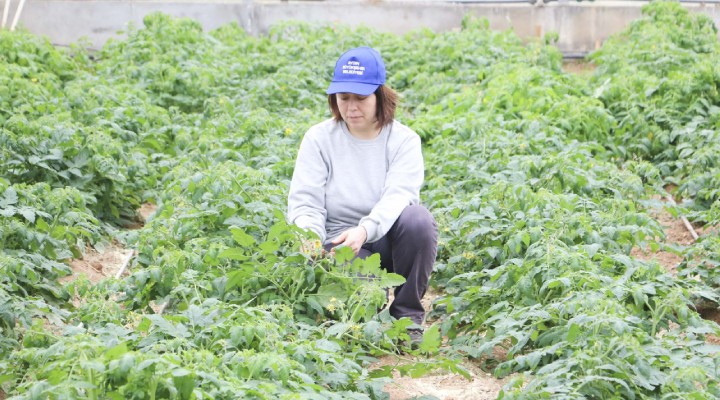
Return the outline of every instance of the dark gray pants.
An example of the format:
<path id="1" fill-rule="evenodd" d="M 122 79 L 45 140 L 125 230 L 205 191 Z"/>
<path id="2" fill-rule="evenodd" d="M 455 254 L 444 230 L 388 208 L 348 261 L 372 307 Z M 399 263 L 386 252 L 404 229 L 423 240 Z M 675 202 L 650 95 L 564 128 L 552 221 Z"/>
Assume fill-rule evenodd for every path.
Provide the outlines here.
<path id="1" fill-rule="evenodd" d="M 437 225 L 431 214 L 423 205 L 412 205 L 405 208 L 386 235 L 377 241 L 363 245 L 357 257 L 364 258 L 376 253 L 380 254 L 382 269 L 404 276 L 407 282 L 395 288 L 394 293 L 395 298 L 390 307 L 390 313 L 394 318 L 408 317 L 417 324 L 421 324 L 425 315 L 425 311 L 421 301 L 427 289 L 429 279 L 436 259 L 438 238 Z"/>

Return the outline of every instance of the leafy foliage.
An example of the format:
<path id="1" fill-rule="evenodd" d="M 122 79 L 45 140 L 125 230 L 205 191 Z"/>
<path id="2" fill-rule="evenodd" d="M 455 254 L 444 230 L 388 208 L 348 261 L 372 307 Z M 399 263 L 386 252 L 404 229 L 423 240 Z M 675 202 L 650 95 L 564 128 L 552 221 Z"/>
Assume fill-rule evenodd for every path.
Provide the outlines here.
<path id="1" fill-rule="evenodd" d="M 197 22 L 154 13 L 91 57 L 77 47 L 64 52 L 29 34 L 0 32 L 0 321 L 0 387 L 15 398 L 333 398 L 382 399 L 392 366 L 367 370 L 374 357 L 404 350 L 419 358 L 398 370 L 413 377 L 441 368 L 468 376 L 457 361 L 469 357 L 500 376 L 513 375 L 501 398 L 714 398 L 720 396 L 716 350 L 704 340 L 719 329 L 689 308 L 696 297 L 718 300 L 716 292 L 692 276 L 716 285 L 717 237 L 709 236 L 686 252 L 679 278 L 629 256 L 632 247 L 656 247 L 663 230 L 645 211 L 646 198 L 671 182 L 689 199 L 697 220 L 717 226 L 717 41 L 712 23 L 671 3 L 654 2 L 645 8 L 646 16 L 591 57 L 600 69 L 588 80 L 561 73 L 561 54 L 552 44 L 553 36 L 526 45 L 511 32 L 491 32 L 486 21 L 466 17 L 461 31 L 438 34 L 425 30 L 398 37 L 361 28 L 285 23 L 276 26 L 265 37 L 253 38 L 233 24 L 205 33 Z M 441 227 L 440 249 L 433 282 L 445 291 L 432 310 L 439 323 L 427 328 L 418 349 L 403 347 L 411 321 L 391 318 L 385 307 L 387 288 L 403 283 L 401 277 L 380 269 L 378 259 L 353 260 L 348 249 L 331 258 L 308 258 L 296 250 L 308 234 L 283 222 L 287 188 L 301 134 L 328 113 L 324 89 L 335 58 L 349 46 L 376 46 L 387 60 L 389 83 L 404 95 L 399 118 L 423 136 L 427 172 L 423 195 Z M 82 278 L 63 287 L 56 279 L 68 273 L 67 258 L 79 256 L 87 244 L 103 243 L 111 234 L 137 250 L 129 278 L 92 284 Z M 152 201 L 159 209 L 140 230 L 118 232 L 112 227 L 133 222 L 138 205 Z"/>

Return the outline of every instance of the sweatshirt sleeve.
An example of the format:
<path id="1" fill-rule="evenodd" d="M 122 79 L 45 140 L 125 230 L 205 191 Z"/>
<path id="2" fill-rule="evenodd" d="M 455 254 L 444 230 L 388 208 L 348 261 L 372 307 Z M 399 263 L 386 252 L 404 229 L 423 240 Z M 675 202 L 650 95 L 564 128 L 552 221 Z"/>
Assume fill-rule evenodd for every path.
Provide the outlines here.
<path id="1" fill-rule="evenodd" d="M 308 133 L 304 136 L 299 149 L 291 182 L 288 199 L 288 221 L 304 229 L 308 229 L 317 234 L 323 244 L 326 238 L 325 222 L 327 217 L 327 212 L 325 206 L 325 187 L 328 177 L 328 166 L 313 135 Z"/>
<path id="2" fill-rule="evenodd" d="M 401 145 L 397 153 L 390 162 L 381 198 L 372 209 L 369 215 L 361 219 L 359 225 L 364 227 L 367 232 L 367 242 L 374 242 L 386 235 L 405 207 L 419 203 L 419 194 L 424 178 L 424 163 L 421 148 L 421 142 L 419 136 L 415 134 L 406 139 Z"/>

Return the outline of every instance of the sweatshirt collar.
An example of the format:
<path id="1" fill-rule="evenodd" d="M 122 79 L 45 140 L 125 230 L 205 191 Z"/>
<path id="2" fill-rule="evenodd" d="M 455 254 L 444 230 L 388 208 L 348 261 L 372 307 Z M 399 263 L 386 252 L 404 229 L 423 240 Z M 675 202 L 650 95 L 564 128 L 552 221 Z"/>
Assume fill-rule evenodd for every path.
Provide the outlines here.
<path id="1" fill-rule="evenodd" d="M 344 135 L 348 138 L 355 143 L 362 145 L 372 145 L 376 143 L 386 137 L 390 129 L 391 124 L 388 124 L 382 127 L 379 134 L 375 138 L 366 140 L 357 138 L 351 134 L 345 122 L 346 121 L 340 121 L 339 124 Z"/>

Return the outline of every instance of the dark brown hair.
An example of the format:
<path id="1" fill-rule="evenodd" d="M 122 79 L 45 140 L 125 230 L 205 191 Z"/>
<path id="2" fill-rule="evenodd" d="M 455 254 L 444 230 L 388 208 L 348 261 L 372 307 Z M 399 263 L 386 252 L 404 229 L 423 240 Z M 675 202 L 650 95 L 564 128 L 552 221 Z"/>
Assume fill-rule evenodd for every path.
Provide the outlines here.
<path id="1" fill-rule="evenodd" d="M 398 94 L 393 89 L 381 84 L 375 92 L 377 105 L 376 116 L 377 120 L 381 127 L 389 124 L 393 122 L 398 99 Z M 330 94 L 328 97 L 328 102 L 335 121 L 343 121 L 337 103 L 337 94 Z"/>

